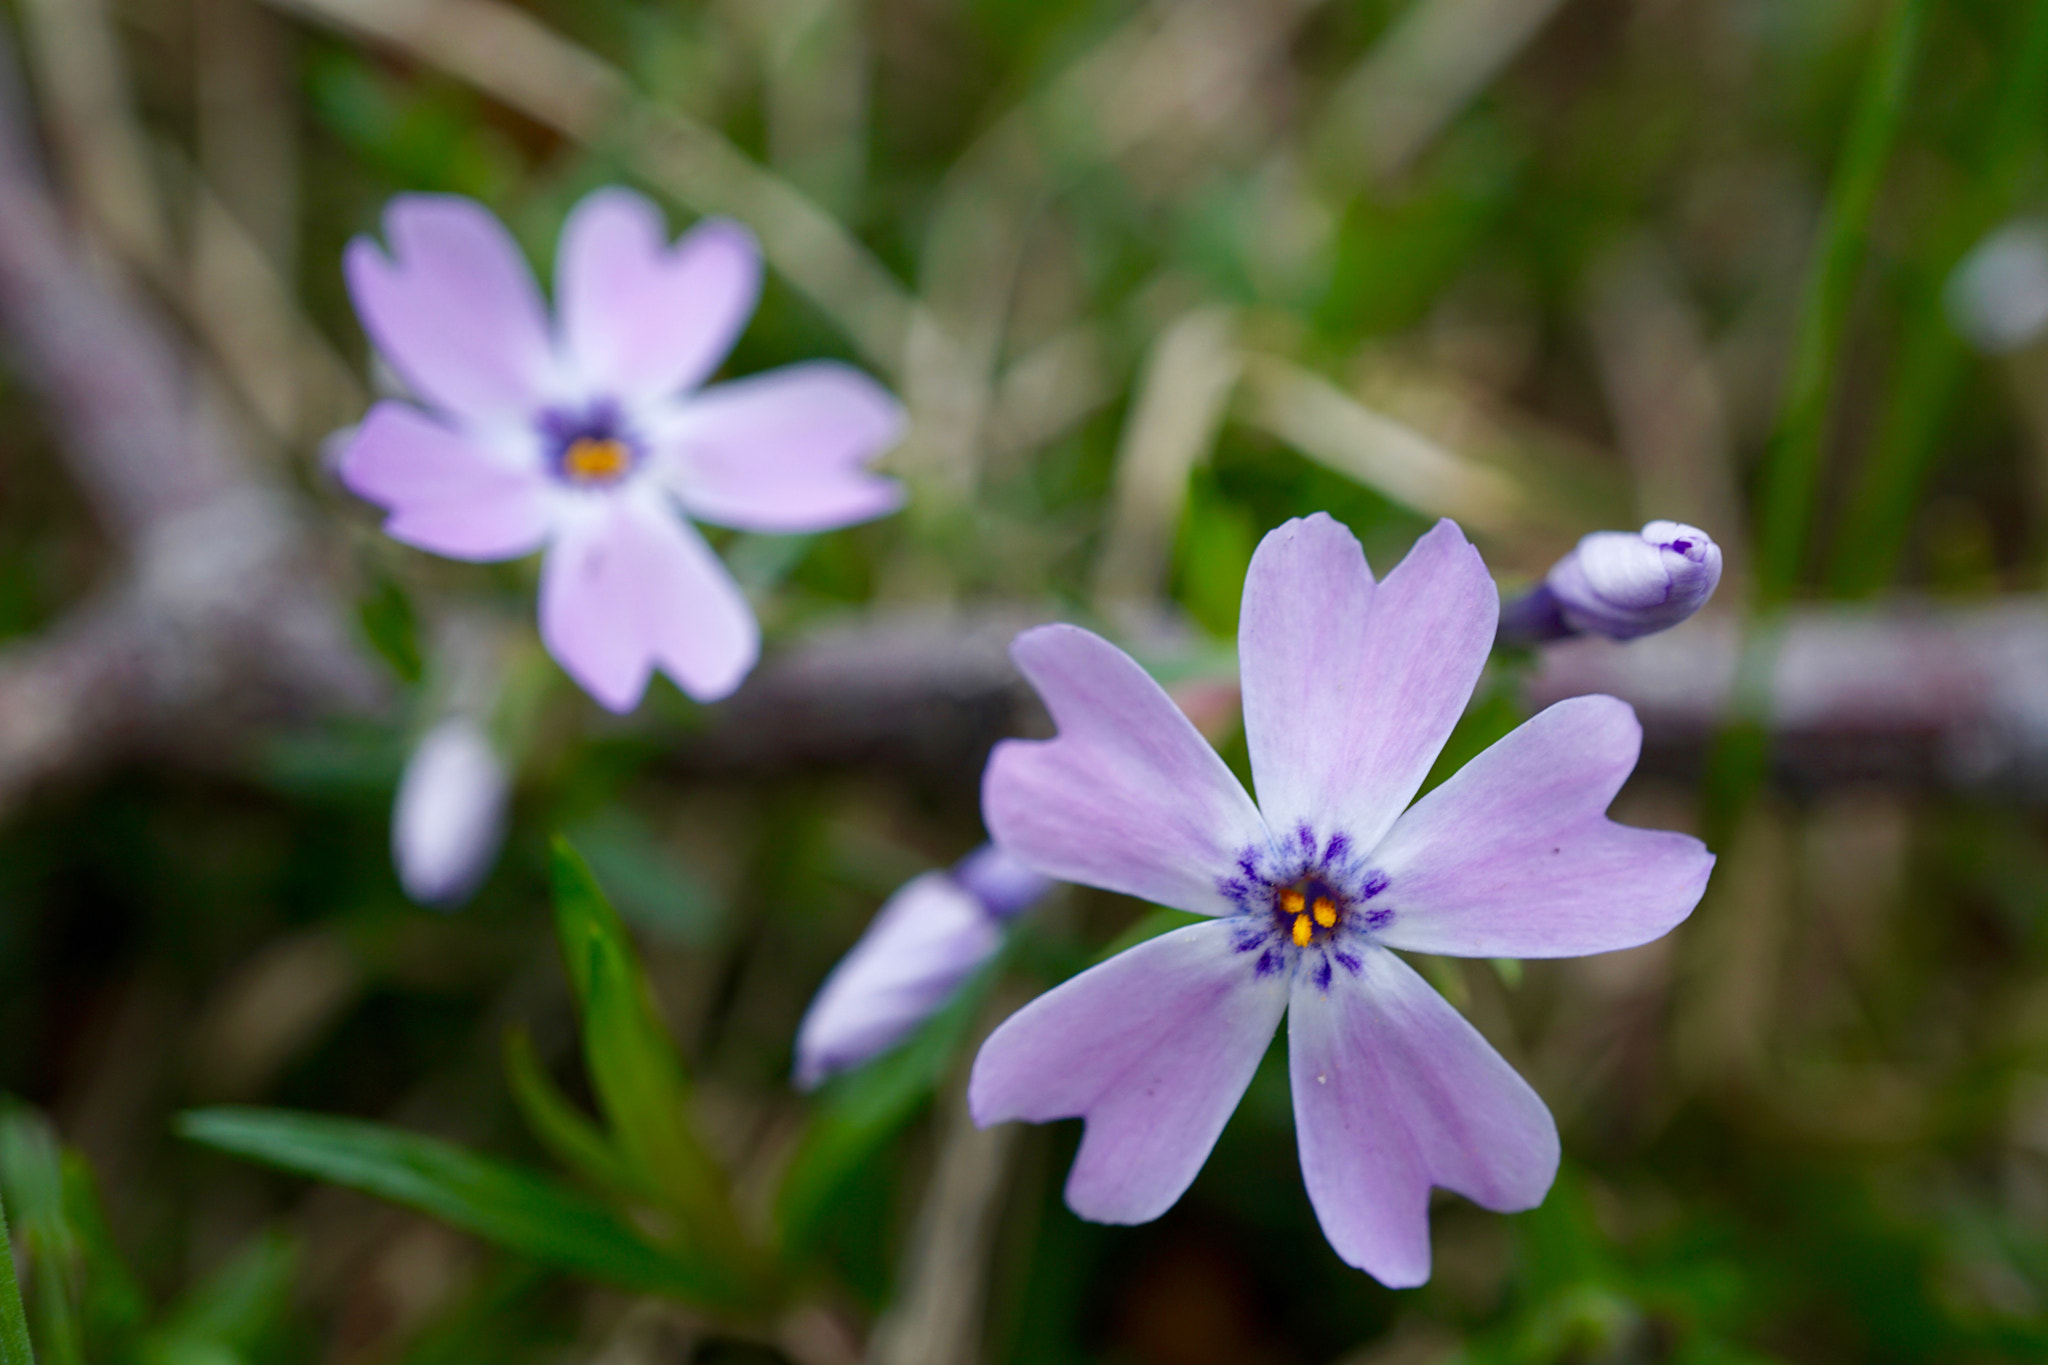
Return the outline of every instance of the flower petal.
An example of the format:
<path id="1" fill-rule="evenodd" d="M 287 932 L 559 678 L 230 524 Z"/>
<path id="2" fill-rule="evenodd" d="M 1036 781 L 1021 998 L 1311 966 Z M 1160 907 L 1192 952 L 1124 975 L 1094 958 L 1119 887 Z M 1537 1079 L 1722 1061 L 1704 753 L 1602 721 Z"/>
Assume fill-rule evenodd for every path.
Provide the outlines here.
<path id="1" fill-rule="evenodd" d="M 1329 992 L 1318 991 L 1309 973 L 1299 973 L 1293 987 L 1288 1037 L 1291 1082 L 1304 1179 L 1319 1221 L 1339 1257 L 1395 1288 L 1419 1285 L 1429 1277 L 1428 1190 L 1441 1185 L 1496 1211 L 1511 1212 L 1539 1205 L 1556 1174 L 1560 1152 L 1557 1130 L 1542 1100 L 1470 1023 L 1392 952 L 1365 948 L 1357 975 L 1339 972 Z"/>
<path id="2" fill-rule="evenodd" d="M 350 243 L 344 259 L 345 276 L 360 319 L 373 344 L 417 394 L 439 408 L 474 422 L 497 423 L 525 418 L 549 400 L 556 386 L 557 367 L 543 303 L 525 259 L 503 225 L 482 205 L 457 195 L 402 195 L 392 201 L 383 219 L 391 256 L 364 237 Z"/>
<path id="3" fill-rule="evenodd" d="M 698 519 L 749 531 L 783 533 L 814 531 L 852 524 L 894 511 L 903 500 L 898 483 L 868 472 L 863 466 L 898 442 L 904 423 L 902 408 L 887 390 L 859 370 L 832 361 L 792 365 L 705 390 L 685 404 L 673 432 L 664 437 L 663 471 L 678 499 Z"/>
<path id="4" fill-rule="evenodd" d="M 707 219 L 670 246 L 663 213 L 646 197 L 618 186 L 592 192 L 576 206 L 564 227 L 557 261 L 556 292 L 565 351 L 592 389 L 629 402 L 661 397 L 700 386 L 727 355 L 758 302 L 762 273 L 759 246 L 749 230 L 733 220 Z"/>
<path id="5" fill-rule="evenodd" d="M 1247 573 L 1240 624 L 1240 659 L 1247 740 L 1261 809 L 1270 828 L 1284 832 L 1302 825 L 1344 832 L 1360 849 L 1374 846 L 1418 789 L 1468 700 L 1491 647 L 1498 611 L 1498 593 L 1480 558 L 1453 522 L 1440 521 L 1381 584 L 1375 585 L 1355 537 L 1326 514 L 1281 525 L 1263 540 Z"/>
<path id="6" fill-rule="evenodd" d="M 383 529 L 395 539 L 450 558 L 484 561 L 516 557 L 535 551 L 548 535 L 551 513 L 550 491 L 542 471 L 514 469 L 498 454 L 403 403 L 383 402 L 374 407 L 350 439 L 340 461 L 339 474 L 351 491 L 391 512 Z"/>
<path id="7" fill-rule="evenodd" d="M 831 972 L 802 1020 L 796 1043 L 798 1086 L 809 1089 L 831 1074 L 861 1064 L 902 1040 L 943 1004 L 966 979 L 1002 945 L 1001 923 L 948 873 L 934 871 L 907 882 L 884 905 L 861 938 Z"/>
<path id="8" fill-rule="evenodd" d="M 1109 1223 L 1141 1223 L 1163 1214 L 1191 1184 L 1244 1092 L 1286 1007 L 1285 972 L 1258 973 L 1255 958 L 1236 951 L 1234 926 L 1220 921 L 1189 926 L 1146 941 L 1071 979 L 1020 1010 L 991 1034 L 977 1057 L 969 1084 L 969 1109 L 979 1126 L 1017 1118 L 1037 1122 L 1080 1116 L 1087 1127 L 1065 1189 L 1068 1205 L 1082 1217 Z"/>
<path id="9" fill-rule="evenodd" d="M 1607 819 L 1604 812 L 1636 763 L 1642 731 L 1630 706 L 1610 696 L 1583 696 L 1555 704 L 1496 743 L 1406 811 L 1374 855 L 1374 867 L 1389 879 L 1385 898 L 1395 917 L 1377 935 L 1391 947 L 1458 956 L 1553 957 L 1611 951 L 1659 938 L 1690 913 L 1702 894 L 1715 859 L 1700 841 L 1682 833 L 1629 828 Z"/>
<path id="10" fill-rule="evenodd" d="M 545 644 L 567 672 L 601 704 L 620 713 L 638 704 L 652 668 L 658 664 L 698 701 L 718 700 L 736 688 L 758 658 L 759 629 L 748 603 L 725 568 L 694 529 L 662 509 L 628 497 L 606 497 L 559 537 L 544 560 L 540 598 L 540 629 Z"/>
<path id="11" fill-rule="evenodd" d="M 1085 629 L 1052 624 L 1025 632 L 1012 644 L 1012 657 L 1040 694 L 1058 727 L 1058 738 L 1045 741 L 1006 741 L 996 746 L 984 775 L 982 813 L 995 841 L 1030 866 L 1056 878 L 1102 887 L 1188 911 L 1219 916 L 1234 909 L 1218 886 L 1246 849 L 1264 849 L 1270 841 L 1256 809 L 1226 766 L 1152 678 L 1122 651 Z"/>

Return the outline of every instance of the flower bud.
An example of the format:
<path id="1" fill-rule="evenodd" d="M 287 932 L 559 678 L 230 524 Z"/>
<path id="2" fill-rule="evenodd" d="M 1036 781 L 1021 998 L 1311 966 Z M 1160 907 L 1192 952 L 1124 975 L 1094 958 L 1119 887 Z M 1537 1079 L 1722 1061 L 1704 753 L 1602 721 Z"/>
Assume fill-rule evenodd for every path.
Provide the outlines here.
<path id="1" fill-rule="evenodd" d="M 441 908 L 453 908 L 470 896 L 494 862 L 503 837 L 510 778 L 480 726 L 471 717 L 458 715 L 439 722 L 422 740 L 409 761 L 400 782 L 393 811 L 392 852 L 399 881 L 413 901 Z"/>
<path id="2" fill-rule="evenodd" d="M 1997 355 L 2024 348 L 2048 329 L 2048 224 L 2036 218 L 2010 221 L 1989 234 L 1962 258 L 1944 285 L 1944 302 L 1952 328 L 1965 340 L 1982 352 Z"/>
<path id="3" fill-rule="evenodd" d="M 1719 581 L 1723 562 L 1720 548 L 1700 529 L 1671 521 L 1652 521 L 1640 533 L 1598 532 L 1588 535 L 1550 570 L 1541 589 L 1503 612 L 1503 633 L 1513 631 L 1536 639 L 1593 633 L 1624 641 L 1669 628 L 1688 618 L 1708 600 Z"/>
<path id="4" fill-rule="evenodd" d="M 833 969 L 807 1011 L 797 1037 L 796 1084 L 809 1090 L 834 1073 L 856 1067 L 905 1039 L 1001 947 L 1005 923 L 1043 897 L 1052 884 L 992 845 L 983 845 L 949 871 L 928 872 L 905 884 L 885 903 L 858 942 Z"/>

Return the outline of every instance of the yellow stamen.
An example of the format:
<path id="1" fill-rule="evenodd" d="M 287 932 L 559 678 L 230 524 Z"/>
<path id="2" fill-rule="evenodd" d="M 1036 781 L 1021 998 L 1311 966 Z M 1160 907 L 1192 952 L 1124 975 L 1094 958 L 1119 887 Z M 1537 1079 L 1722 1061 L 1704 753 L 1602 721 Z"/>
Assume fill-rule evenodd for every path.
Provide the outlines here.
<path id="1" fill-rule="evenodd" d="M 629 471 L 632 460 L 631 451 L 624 442 L 613 438 L 581 437 L 572 442 L 563 454 L 561 463 L 564 474 L 572 481 L 582 483 L 599 483 L 617 480 Z"/>
<path id="2" fill-rule="evenodd" d="M 1278 896 L 1278 903 L 1283 915 L 1301 915 L 1306 907 L 1305 895 L 1299 890 L 1290 888 L 1281 891 Z"/>
<path id="3" fill-rule="evenodd" d="M 1292 930 L 1292 937 L 1295 944 L 1300 947 L 1306 947 L 1309 943 L 1313 931 L 1310 916 L 1306 914 L 1298 914 L 1294 920 Z"/>
<path id="4" fill-rule="evenodd" d="M 1333 928 L 1337 921 L 1337 910 L 1332 901 L 1325 897 L 1318 897 L 1313 904 L 1313 916 L 1316 923 L 1324 928 Z"/>

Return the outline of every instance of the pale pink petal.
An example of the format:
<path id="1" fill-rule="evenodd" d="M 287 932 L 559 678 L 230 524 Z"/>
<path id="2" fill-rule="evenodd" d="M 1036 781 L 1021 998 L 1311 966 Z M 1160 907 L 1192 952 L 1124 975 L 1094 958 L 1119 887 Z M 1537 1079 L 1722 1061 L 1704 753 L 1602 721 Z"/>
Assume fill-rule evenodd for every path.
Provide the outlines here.
<path id="1" fill-rule="evenodd" d="M 701 385 L 725 358 L 757 304 L 762 274 L 758 244 L 745 226 L 731 220 L 707 219 L 671 246 L 662 212 L 642 194 L 612 186 L 589 194 L 575 207 L 564 228 L 557 260 L 557 299 L 565 351 L 592 389 L 628 401 L 658 398 Z"/>
<path id="2" fill-rule="evenodd" d="M 540 629 L 545 644 L 567 672 L 601 704 L 621 713 L 637 705 L 653 667 L 662 667 L 688 694 L 701 701 L 718 700 L 735 689 L 758 657 L 758 625 L 742 592 L 699 534 L 680 519 L 630 497 L 610 497 L 558 537 L 544 561 L 540 599 Z"/>
<path id="3" fill-rule="evenodd" d="M 1494 1211 L 1511 1212 L 1539 1205 L 1554 1178 L 1561 1154 L 1555 1124 L 1540 1097 L 1466 1020 L 1404 963 L 1383 948 L 1365 948 L 1359 973 L 1338 972 L 1328 993 L 1317 989 L 1310 973 L 1299 973 L 1292 992 L 1288 1037 L 1291 1084 L 1305 1186 L 1324 1232 L 1341 1258 L 1395 1288 L 1422 1284 L 1430 1274 L 1428 1207 L 1431 1186 L 1447 1187 Z"/>
<path id="4" fill-rule="evenodd" d="M 1343 832 L 1355 847 L 1372 848 L 1419 788 L 1470 697 L 1491 647 L 1498 610 L 1498 593 L 1478 553 L 1450 520 L 1440 521 L 1376 587 L 1354 536 L 1341 524 L 1321 513 L 1280 526 L 1263 539 L 1247 575 L 1240 621 L 1240 653 L 1246 732 L 1260 807 L 1270 828 L 1281 833 L 1306 825 L 1321 832 Z"/>
<path id="5" fill-rule="evenodd" d="M 1022 633 L 1012 647 L 1012 656 L 1043 699 L 1060 732 L 1052 741 L 1005 741 L 996 747 L 984 775 L 983 814 L 994 840 L 1025 863 L 1052 877 L 1093 885 L 1196 913 L 1225 914 L 1233 909 L 1218 884 L 1233 875 L 1239 856 L 1267 848 L 1268 833 L 1237 779 L 1152 678 L 1122 651 L 1083 628 L 1052 624 Z"/>
<path id="6" fill-rule="evenodd" d="M 361 322 L 377 349 L 421 399 L 471 422 L 496 423 L 526 419 L 553 395 L 557 368 L 544 305 L 529 269 L 515 242 L 495 217 L 475 201 L 448 195 L 404 195 L 392 200 L 384 219 L 390 256 L 365 237 L 351 242 L 344 257 L 345 276 Z"/>
<path id="7" fill-rule="evenodd" d="M 1630 706 L 1610 696 L 1584 696 L 1555 704 L 1493 745 L 1406 812 L 1373 855 L 1374 869 L 1388 879 L 1383 899 L 1394 915 L 1377 936 L 1392 947 L 1459 956 L 1560 957 L 1622 949 L 1659 937 L 1690 913 L 1702 894 L 1715 859 L 1698 839 L 1679 833 L 1626 827 L 1608 820 L 1603 813 L 1636 763 L 1642 731 Z"/>
<path id="8" fill-rule="evenodd" d="M 907 882 L 884 905 L 861 938 L 831 972 L 804 1016 L 796 1041 L 797 1085 L 809 1089 L 831 1074 L 861 1064 L 904 1039 L 937 1010 L 1002 945 L 1002 924 L 949 873 L 934 871 Z"/>
<path id="9" fill-rule="evenodd" d="M 385 531 L 395 539 L 450 558 L 484 561 L 516 557 L 537 550 L 548 534 L 551 502 L 546 479 L 541 469 L 519 470 L 491 451 L 406 404 L 385 401 L 374 407 L 350 439 L 338 465 L 341 479 L 355 494 L 388 510 Z"/>
<path id="10" fill-rule="evenodd" d="M 705 390 L 687 402 L 671 435 L 665 437 L 661 470 L 678 499 L 699 520 L 756 532 L 798 533 L 847 525 L 895 511 L 903 499 L 900 484 L 867 471 L 866 464 L 896 444 L 903 429 L 903 409 L 884 387 L 853 367 L 822 361 L 789 366 Z"/>
<path id="11" fill-rule="evenodd" d="M 1141 943 L 1044 994 L 1002 1024 L 982 1046 L 969 1081 L 969 1110 L 980 1126 L 1013 1119 L 1041 1122 L 1076 1116 L 1086 1118 L 1086 1130 L 1066 1186 L 1067 1203 L 1079 1215 L 1099 1222 L 1138 1223 L 1160 1216 L 1191 1184 L 1250 1081 L 1287 1004 L 1286 973 L 1273 968 L 1260 975 L 1257 956 L 1238 951 L 1235 926 L 1218 921 L 1186 927 Z"/>

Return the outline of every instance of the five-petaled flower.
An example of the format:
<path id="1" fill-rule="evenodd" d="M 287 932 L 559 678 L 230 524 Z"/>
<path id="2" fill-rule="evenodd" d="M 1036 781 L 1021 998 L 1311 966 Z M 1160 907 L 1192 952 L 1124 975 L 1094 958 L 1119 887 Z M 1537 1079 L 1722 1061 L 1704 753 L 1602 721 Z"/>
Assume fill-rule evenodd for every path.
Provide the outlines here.
<path id="1" fill-rule="evenodd" d="M 1503 1212 L 1540 1203 L 1559 1162 L 1558 1132 L 1544 1103 L 1480 1034 L 1390 949 L 1465 956 L 1556 957 L 1630 947 L 1661 935 L 1692 911 L 1714 860 L 1691 836 L 1618 826 L 1604 812 L 1637 760 L 1641 730 L 1626 703 L 1599 695 L 1560 702 L 1521 726 L 1409 807 L 1477 682 L 1495 631 L 1498 595 L 1478 555 L 1452 523 L 1441 522 L 1377 585 L 1352 534 L 1323 514 L 1280 527 L 1262 542 L 1246 578 L 1240 628 L 1240 674 L 1256 804 L 1154 681 L 1122 651 L 1078 627 L 1048 626 L 1021 635 L 1012 652 L 1059 726 L 1056 739 L 1001 744 L 984 777 L 984 815 L 997 843 L 1039 871 L 1215 918 L 1147 940 L 1043 995 L 998 1027 L 976 1059 L 968 1097 L 977 1123 L 1085 1117 L 1086 1129 L 1065 1193 L 1082 1217 L 1128 1224 L 1160 1216 L 1192 1183 L 1286 1013 L 1290 1070 L 1305 1185 L 1324 1231 L 1342 1259 L 1397 1287 L 1429 1277 L 1428 1191 L 1441 1185 Z"/>
<path id="2" fill-rule="evenodd" d="M 758 626 L 743 593 L 702 537 L 679 515 L 747 531 L 796 533 L 846 526 L 896 509 L 901 490 L 864 466 L 896 442 L 903 422 L 898 402 L 865 374 L 832 362 L 803 363 L 703 389 L 753 311 L 762 278 L 758 245 L 739 224 L 708 220 L 671 245 L 659 210 L 639 194 L 615 187 L 589 194 L 568 217 L 557 258 L 554 323 L 510 234 L 480 205 L 457 196 L 409 195 L 393 200 L 384 217 L 390 256 L 365 238 L 351 243 L 345 264 L 350 293 L 375 347 L 421 403 L 379 402 L 345 449 L 340 474 L 351 490 L 389 510 L 385 531 L 403 542 L 452 558 L 483 561 L 520 557 L 546 545 L 539 599 L 540 632 L 551 653 L 594 698 L 617 712 L 633 708 L 657 665 L 701 701 L 730 694 L 758 658 Z"/>

